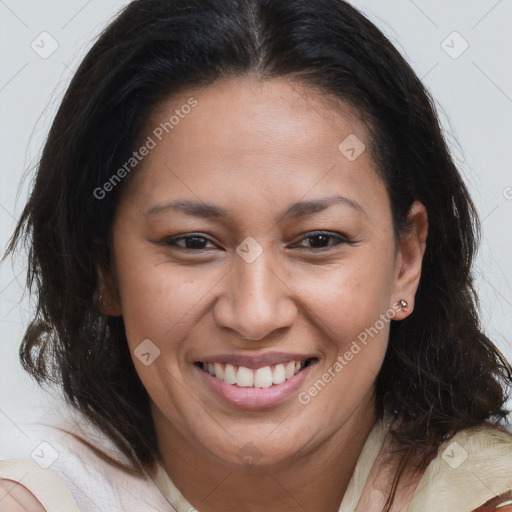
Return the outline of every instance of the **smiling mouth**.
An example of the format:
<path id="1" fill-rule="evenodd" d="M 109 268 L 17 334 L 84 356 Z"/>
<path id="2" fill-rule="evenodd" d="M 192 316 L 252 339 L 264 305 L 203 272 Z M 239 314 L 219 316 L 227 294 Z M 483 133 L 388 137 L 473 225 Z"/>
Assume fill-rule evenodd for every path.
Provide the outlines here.
<path id="1" fill-rule="evenodd" d="M 260 367 L 255 369 L 226 363 L 209 363 L 198 361 L 194 364 L 215 378 L 229 384 L 239 387 L 268 388 L 274 385 L 280 384 L 292 378 L 298 373 L 308 366 L 318 361 L 317 358 L 311 358 L 300 361 L 291 361 L 284 363 Z"/>

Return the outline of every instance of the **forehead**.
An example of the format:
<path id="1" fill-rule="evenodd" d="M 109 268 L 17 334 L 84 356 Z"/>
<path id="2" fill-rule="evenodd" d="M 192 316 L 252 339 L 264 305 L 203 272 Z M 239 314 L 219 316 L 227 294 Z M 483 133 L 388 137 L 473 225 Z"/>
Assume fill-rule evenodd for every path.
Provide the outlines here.
<path id="1" fill-rule="evenodd" d="M 333 192 L 359 194 L 366 192 L 368 203 L 375 201 L 386 191 L 378 176 L 368 150 L 369 136 L 367 128 L 356 112 L 346 104 L 298 83 L 281 80 L 259 81 L 246 77 L 225 79 L 201 89 L 191 89 L 179 96 L 168 98 L 155 108 L 139 138 L 140 145 L 150 137 L 154 146 L 140 164 L 131 187 L 142 207 L 176 198 L 203 200 L 214 195 L 221 201 L 242 204 L 256 194 L 265 205 L 315 198 Z"/>
<path id="2" fill-rule="evenodd" d="M 247 76 L 220 80 L 207 88 L 191 90 L 177 97 L 172 97 L 159 104 L 153 112 L 144 131 L 149 133 L 171 117 L 173 113 L 179 114 L 192 96 L 198 103 L 189 113 L 180 115 L 170 133 L 162 134 L 165 141 L 179 145 L 181 152 L 215 151 L 224 155 L 228 154 L 245 156 L 271 152 L 290 156 L 310 151 L 312 155 L 322 149 L 327 153 L 336 152 L 339 143 L 351 134 L 358 135 L 360 139 L 368 139 L 367 130 L 358 113 L 346 103 L 297 82 L 281 79 L 261 81 Z M 191 137 L 189 144 L 181 144 Z"/>

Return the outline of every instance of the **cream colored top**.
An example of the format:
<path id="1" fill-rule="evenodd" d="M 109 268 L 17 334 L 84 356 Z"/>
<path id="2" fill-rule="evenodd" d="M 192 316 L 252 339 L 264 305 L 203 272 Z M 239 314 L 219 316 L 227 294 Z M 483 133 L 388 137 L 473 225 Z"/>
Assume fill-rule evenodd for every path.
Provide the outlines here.
<path id="1" fill-rule="evenodd" d="M 41 453 L 50 446 L 51 456 L 41 465 L 46 466 L 57 454 L 57 458 L 46 470 L 34 460 L 13 459 L 0 461 L 0 477 L 20 482 L 34 494 L 48 512 L 86 512 L 107 511 L 137 512 L 143 511 L 174 512 L 196 512 L 175 486 L 160 464 L 155 473 L 144 478 L 130 476 L 100 459 L 89 449 L 63 431 L 54 429 L 53 438 L 47 434 Z M 462 431 L 441 446 L 438 455 L 431 463 L 421 478 L 406 512 L 471 512 L 490 499 L 512 489 L 512 436 L 508 433 L 484 425 Z M 338 512 L 355 512 L 370 472 L 384 441 L 388 428 L 384 422 L 378 422 L 372 430 L 364 446 Z M 87 440 L 110 450 L 110 455 L 115 455 L 114 446 L 105 446 L 106 439 L 99 439 L 97 432 L 88 434 Z"/>

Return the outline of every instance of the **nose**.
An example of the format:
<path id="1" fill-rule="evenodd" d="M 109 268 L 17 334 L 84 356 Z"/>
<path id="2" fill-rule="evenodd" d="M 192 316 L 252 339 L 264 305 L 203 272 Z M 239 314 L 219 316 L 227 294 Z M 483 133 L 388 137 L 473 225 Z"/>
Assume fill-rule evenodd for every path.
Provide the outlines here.
<path id="1" fill-rule="evenodd" d="M 214 320 L 218 327 L 235 331 L 239 337 L 250 340 L 259 341 L 271 336 L 276 331 L 293 325 L 297 315 L 297 309 L 294 299 L 294 293 L 282 272 L 276 266 L 270 267 L 270 258 L 265 258 L 265 251 L 254 261 L 249 263 L 237 255 L 235 259 L 233 271 L 226 276 L 224 282 L 224 288 L 217 300 L 213 309 Z"/>

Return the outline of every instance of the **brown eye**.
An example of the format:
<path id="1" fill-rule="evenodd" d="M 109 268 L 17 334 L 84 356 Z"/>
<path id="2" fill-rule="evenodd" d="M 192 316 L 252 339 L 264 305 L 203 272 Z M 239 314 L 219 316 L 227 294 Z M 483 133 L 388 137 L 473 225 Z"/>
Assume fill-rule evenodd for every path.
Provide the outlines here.
<path id="1" fill-rule="evenodd" d="M 309 247 L 301 245 L 298 245 L 303 248 L 310 248 L 314 250 L 323 250 L 343 244 L 351 243 L 342 235 L 336 233 L 326 232 L 319 232 L 317 233 L 310 234 L 302 239 L 302 241 L 309 241 Z"/>
<path id="2" fill-rule="evenodd" d="M 204 246 L 208 243 L 212 243 L 209 239 L 203 236 L 199 235 L 191 234 L 193 235 L 175 237 L 166 239 L 164 243 L 169 246 L 176 246 L 188 250 L 204 250 L 209 249 Z"/>

